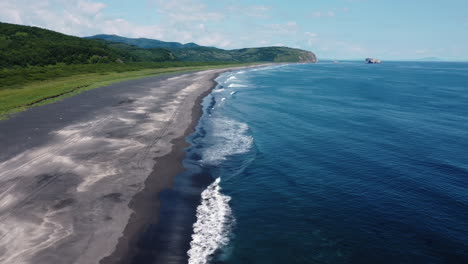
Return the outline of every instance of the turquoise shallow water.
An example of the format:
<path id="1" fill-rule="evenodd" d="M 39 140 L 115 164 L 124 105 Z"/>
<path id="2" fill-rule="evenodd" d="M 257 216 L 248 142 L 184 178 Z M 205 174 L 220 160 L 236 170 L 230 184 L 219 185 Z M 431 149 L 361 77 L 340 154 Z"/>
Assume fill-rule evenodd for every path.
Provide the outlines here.
<path id="1" fill-rule="evenodd" d="M 391 62 L 379 65 L 366 65 L 359 61 L 339 64 L 323 63 L 308 65 L 293 65 L 230 73 L 218 78 L 220 85 L 205 101 L 205 114 L 192 138 L 188 164 L 200 166 L 218 181 L 205 191 L 204 205 L 198 208 L 198 220 L 191 250 L 191 263 L 201 263 L 208 256 L 211 263 L 468 263 L 468 63 L 429 63 Z"/>

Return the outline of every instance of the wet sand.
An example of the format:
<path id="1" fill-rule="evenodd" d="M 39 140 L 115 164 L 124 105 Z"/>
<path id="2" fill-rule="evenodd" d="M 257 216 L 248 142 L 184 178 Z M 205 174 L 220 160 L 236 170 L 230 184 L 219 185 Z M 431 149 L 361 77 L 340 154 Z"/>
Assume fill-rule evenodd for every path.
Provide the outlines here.
<path id="1" fill-rule="evenodd" d="M 184 158 L 185 136 L 192 131 L 202 112 L 200 104 L 202 99 L 215 85 L 214 78 L 227 69 L 177 75 L 153 77 L 119 83 L 85 92 L 52 104 L 39 107 L 17 114 L 12 119 L 0 121 L 0 263 L 100 263 L 125 263 L 135 254 L 138 237 L 148 224 L 157 220 L 159 204 L 158 194 L 171 186 L 174 176 L 184 170 L 180 162 Z"/>
<path id="2" fill-rule="evenodd" d="M 148 254 L 155 255 L 151 253 L 143 252 L 139 244 L 142 239 L 143 233 L 148 230 L 148 227 L 158 222 L 160 207 L 160 193 L 164 190 L 170 188 L 173 184 L 174 177 L 184 171 L 182 161 L 187 153 L 183 150 L 190 145 L 186 141 L 186 137 L 193 132 L 199 120 L 203 113 L 202 104 L 203 97 L 207 96 L 216 85 L 214 78 L 209 85 L 210 89 L 204 92 L 196 99 L 194 107 L 192 109 L 192 119 L 190 124 L 185 131 L 184 135 L 171 141 L 172 145 L 172 151 L 166 155 L 155 159 L 156 163 L 151 173 L 145 182 L 145 189 L 133 197 L 129 207 L 134 211 L 124 231 L 124 236 L 121 237 L 115 251 L 109 256 L 100 261 L 101 264 L 127 263 L 133 263 L 142 262 L 137 260 L 143 255 Z M 152 259 L 152 256 L 147 257 Z M 147 259 L 143 261 L 146 263 Z"/>

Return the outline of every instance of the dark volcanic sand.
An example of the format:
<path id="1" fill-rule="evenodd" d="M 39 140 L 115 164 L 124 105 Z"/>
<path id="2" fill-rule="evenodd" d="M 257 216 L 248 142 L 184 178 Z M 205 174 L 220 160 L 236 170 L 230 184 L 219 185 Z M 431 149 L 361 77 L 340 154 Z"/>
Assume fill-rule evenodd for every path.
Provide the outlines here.
<path id="1" fill-rule="evenodd" d="M 185 137 L 192 130 L 201 114 L 200 100 L 213 88 L 215 76 L 224 70 L 213 70 L 203 72 L 142 79 L 124 82 L 88 91 L 52 104 L 34 108 L 0 122 L 0 263 L 87 263 L 96 263 L 108 256 L 103 263 L 116 263 L 120 259 L 125 260 L 136 254 L 136 242 L 144 229 L 157 220 L 158 202 L 158 193 L 171 186 L 173 177 L 183 170 L 180 161 L 184 157 Z M 113 253 L 118 243 L 117 253 Z"/>
<path id="2" fill-rule="evenodd" d="M 165 231 L 158 230 L 161 226 L 168 227 L 164 223 L 160 223 L 160 214 L 158 213 L 161 209 L 160 202 L 160 197 L 162 191 L 170 192 L 169 188 L 172 186 L 174 176 L 185 170 L 181 162 L 185 157 L 185 148 L 189 146 L 185 139 L 189 134 L 193 132 L 196 125 L 203 112 L 201 103 L 204 97 L 209 94 L 210 90 L 197 97 L 195 105 L 192 109 L 192 121 L 182 137 L 177 138 L 172 141 L 173 147 L 170 153 L 156 159 L 156 163 L 152 172 L 145 182 L 145 189 L 136 195 L 131 201 L 130 206 L 134 211 L 124 232 L 124 236 L 119 239 L 119 243 L 112 255 L 103 259 L 99 264 L 128 263 L 164 263 L 162 262 L 157 262 L 158 256 L 161 252 L 158 251 L 158 245 L 153 244 L 155 234 L 161 235 Z M 216 84 L 213 80 L 210 86 L 214 88 Z M 195 218 L 187 220 L 193 223 Z M 165 240 L 165 238 L 160 238 L 156 240 Z M 185 241 L 187 245 L 189 241 Z"/>

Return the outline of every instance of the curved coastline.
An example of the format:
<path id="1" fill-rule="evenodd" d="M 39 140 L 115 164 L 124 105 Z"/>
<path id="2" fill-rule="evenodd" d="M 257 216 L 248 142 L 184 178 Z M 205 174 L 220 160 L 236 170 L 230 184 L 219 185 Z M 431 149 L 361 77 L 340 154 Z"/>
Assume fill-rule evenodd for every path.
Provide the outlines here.
<path id="1" fill-rule="evenodd" d="M 0 213 L 0 248 L 4 253 L 0 258 L 0 263 L 53 263 L 59 262 L 82 263 L 124 263 L 138 250 L 135 246 L 144 227 L 157 221 L 160 192 L 171 187 L 174 177 L 184 169 L 181 163 L 185 155 L 184 148 L 188 146 L 186 136 L 193 131 L 202 113 L 201 101 L 216 85 L 214 80 L 220 73 L 249 67 L 233 67 L 192 73 L 153 77 L 119 83 L 85 92 L 52 104 L 42 106 L 17 114 L 12 118 L 0 121 Z"/>
<path id="2" fill-rule="evenodd" d="M 180 137 L 175 138 L 171 141 L 172 147 L 171 152 L 155 159 L 156 163 L 151 173 L 145 181 L 145 188 L 133 197 L 129 205 L 133 212 L 123 233 L 123 236 L 119 238 L 119 242 L 112 254 L 102 259 L 99 264 L 154 263 L 160 263 L 160 252 L 156 252 L 154 248 L 145 248 L 148 238 L 144 236 L 162 235 L 157 231 L 148 232 L 148 229 L 156 229 L 161 228 L 160 222 L 161 206 L 161 193 L 172 188 L 175 182 L 175 177 L 188 170 L 183 166 L 183 162 L 186 157 L 187 153 L 185 149 L 190 146 L 188 138 L 195 130 L 204 112 L 202 102 L 219 84 L 215 81 L 220 75 L 230 71 L 271 66 L 271 64 L 262 64 L 262 65 L 239 67 L 231 68 L 217 71 L 211 75 L 204 85 L 207 89 L 200 94 L 196 99 L 191 110 L 191 120 L 184 132 Z M 207 179 L 201 175 L 198 177 L 203 178 L 204 185 L 208 185 Z M 176 263 L 180 262 L 179 256 L 172 256 L 177 258 Z M 198 200 L 194 207 L 198 205 Z M 191 219 L 194 223 L 196 219 Z M 166 202 L 169 199 L 165 197 Z"/>
<path id="3" fill-rule="evenodd" d="M 129 263 L 133 263 L 135 257 L 138 253 L 138 249 L 136 245 L 148 225 L 157 223 L 158 213 L 160 206 L 159 194 L 164 190 L 171 187 L 173 183 L 174 177 L 185 170 L 181 162 L 186 156 L 185 148 L 190 145 L 185 138 L 194 131 L 199 120 L 203 113 L 202 104 L 202 100 L 215 88 L 217 84 L 214 80 L 222 73 L 217 73 L 212 76 L 207 84 L 208 89 L 198 96 L 192 109 L 191 116 L 191 121 L 183 135 L 171 141 L 172 149 L 170 153 L 161 157 L 155 158 L 155 164 L 151 173 L 146 179 L 144 189 L 133 197 L 129 205 L 133 212 L 123 233 L 113 253 L 100 261 L 100 264 Z"/>

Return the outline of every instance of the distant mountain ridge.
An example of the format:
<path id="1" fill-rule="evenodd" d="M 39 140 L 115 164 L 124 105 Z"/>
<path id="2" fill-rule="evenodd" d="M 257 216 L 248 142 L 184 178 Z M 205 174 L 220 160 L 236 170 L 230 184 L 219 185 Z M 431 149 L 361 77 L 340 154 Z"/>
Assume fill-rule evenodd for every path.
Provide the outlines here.
<path id="1" fill-rule="evenodd" d="M 101 34 L 87 37 L 84 38 L 89 39 L 100 39 L 112 42 L 124 43 L 129 45 L 133 45 L 142 48 L 167 48 L 171 49 L 178 48 L 193 48 L 200 47 L 198 44 L 192 43 L 183 44 L 178 42 L 167 42 L 153 39 L 143 38 L 128 38 L 115 35 Z"/>
<path id="2" fill-rule="evenodd" d="M 182 44 L 177 42 L 167 42 L 158 40 L 143 38 L 127 38 L 122 36 L 101 34 L 85 38 L 115 43 L 122 43 L 136 46 L 140 48 L 168 48 L 179 60 L 186 61 L 194 61 L 209 62 L 209 61 L 240 62 L 317 62 L 316 55 L 309 51 L 286 47 L 268 47 L 250 48 L 227 50 L 211 47 L 201 46 L 197 44 L 193 43 Z"/>
<path id="3" fill-rule="evenodd" d="M 273 62 L 317 62 L 315 54 L 309 51 L 285 47 L 268 47 L 227 50 L 210 47 L 205 47 L 192 43 L 183 44 L 176 42 L 167 42 L 145 38 L 133 39 L 112 35 L 99 35 L 88 38 L 82 38 L 68 35 L 43 28 L 5 23 L 0 22 L 0 68 L 6 68 L 55 65 L 60 64 L 91 64 L 112 63 L 155 62 L 192 62 L 209 63 L 213 62 L 240 63 Z M 96 37 L 103 36 L 103 38 Z"/>

